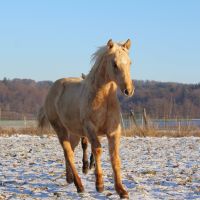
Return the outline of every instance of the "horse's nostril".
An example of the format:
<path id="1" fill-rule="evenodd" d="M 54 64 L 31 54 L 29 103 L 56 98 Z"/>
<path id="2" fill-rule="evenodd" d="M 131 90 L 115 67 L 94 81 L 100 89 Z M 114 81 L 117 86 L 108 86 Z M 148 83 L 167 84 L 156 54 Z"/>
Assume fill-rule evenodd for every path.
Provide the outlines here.
<path id="1" fill-rule="evenodd" d="M 129 93 L 127 89 L 125 89 L 124 92 L 124 94 L 128 96 L 129 94 Z"/>

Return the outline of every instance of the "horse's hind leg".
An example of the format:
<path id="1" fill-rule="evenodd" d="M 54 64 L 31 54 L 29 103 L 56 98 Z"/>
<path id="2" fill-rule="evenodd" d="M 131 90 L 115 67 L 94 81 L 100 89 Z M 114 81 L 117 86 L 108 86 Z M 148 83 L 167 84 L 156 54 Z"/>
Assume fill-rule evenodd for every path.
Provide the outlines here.
<path id="1" fill-rule="evenodd" d="M 83 159 L 82 160 L 83 164 L 82 169 L 83 173 L 87 174 L 89 165 L 88 160 L 87 150 L 88 144 L 88 139 L 86 137 L 82 137 L 81 139 L 81 143 L 83 151 Z"/>
<path id="2" fill-rule="evenodd" d="M 66 152 L 64 151 L 64 155 L 65 159 L 66 171 L 66 180 L 68 184 L 69 182 L 69 184 L 73 182 L 74 180 L 73 174 L 70 166 L 68 161 Z M 64 149 L 63 147 L 63 151 Z"/>
<path id="3" fill-rule="evenodd" d="M 83 192 L 84 190 L 80 177 L 78 175 L 77 171 L 75 167 L 74 160 L 74 153 L 73 151 L 75 147 L 78 143 L 80 139 L 80 138 L 75 136 L 69 135 L 69 134 L 65 127 L 57 120 L 56 122 L 51 122 L 52 127 L 53 127 L 57 134 L 61 145 L 63 148 L 65 157 L 66 165 L 66 176 L 67 182 L 72 182 L 73 180 L 78 192 Z M 72 142 L 72 146 L 71 144 Z"/>
<path id="4" fill-rule="evenodd" d="M 59 140 L 64 152 L 65 161 L 66 173 L 66 180 L 68 184 L 69 182 L 69 184 L 73 182 L 74 180 L 73 174 L 67 158 L 67 155 L 64 149 L 62 141 L 59 138 Z M 55 121 L 57 122 L 52 121 L 50 122 L 56 133 L 57 133 L 58 137 L 62 135 L 64 138 L 66 134 L 67 136 L 67 131 L 66 129 L 62 127 L 61 123 L 57 120 Z"/>
<path id="5" fill-rule="evenodd" d="M 74 160 L 74 153 L 71 145 L 69 140 L 65 138 L 61 138 L 63 137 L 59 138 L 61 143 L 62 143 L 63 148 L 66 154 L 67 160 L 71 168 L 73 175 L 74 179 L 74 183 L 77 189 L 77 192 L 83 192 L 84 190 L 84 188 L 82 184 L 81 180 L 75 167 Z"/>

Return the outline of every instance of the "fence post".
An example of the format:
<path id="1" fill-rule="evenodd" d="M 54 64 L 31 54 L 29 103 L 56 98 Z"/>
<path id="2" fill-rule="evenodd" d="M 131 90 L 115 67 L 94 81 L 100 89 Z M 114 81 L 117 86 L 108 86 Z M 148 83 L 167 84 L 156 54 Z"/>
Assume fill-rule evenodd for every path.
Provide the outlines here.
<path id="1" fill-rule="evenodd" d="M 24 127 L 27 128 L 27 123 L 26 116 L 24 116 Z"/>
<path id="2" fill-rule="evenodd" d="M 136 120 L 135 115 L 133 110 L 130 110 L 132 117 L 134 123 L 136 128 L 139 132 L 139 134 L 143 136 L 144 138 L 145 136 L 144 131 L 139 127 Z"/>
<path id="3" fill-rule="evenodd" d="M 140 113 L 141 117 L 141 125 L 143 129 L 144 127 L 144 121 L 142 113 L 141 115 Z"/>
<path id="4" fill-rule="evenodd" d="M 178 131 L 179 129 L 179 136 L 181 133 L 181 121 L 179 119 L 179 126 Z"/>
<path id="5" fill-rule="evenodd" d="M 145 128 L 148 129 L 148 123 L 147 118 L 146 109 L 144 107 L 143 112 L 143 116 Z"/>

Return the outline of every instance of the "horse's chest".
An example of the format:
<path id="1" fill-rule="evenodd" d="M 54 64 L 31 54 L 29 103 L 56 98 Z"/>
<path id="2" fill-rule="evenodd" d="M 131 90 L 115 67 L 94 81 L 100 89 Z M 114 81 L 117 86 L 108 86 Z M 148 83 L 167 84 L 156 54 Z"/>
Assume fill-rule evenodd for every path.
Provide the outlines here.
<path id="1" fill-rule="evenodd" d="M 115 96 L 111 96 L 107 94 L 108 92 L 103 91 L 105 92 L 99 91 L 95 96 L 88 109 L 90 110 L 90 119 L 99 131 L 104 131 L 107 127 L 108 122 L 110 118 L 113 118 L 113 113 L 115 113 L 111 111 L 115 110 L 116 112 L 117 105 L 115 100 Z"/>
<path id="2" fill-rule="evenodd" d="M 107 106 L 107 102 L 103 101 L 105 102 L 97 103 L 99 102 L 94 102 L 96 103 L 92 105 L 92 114 L 91 118 L 93 122 L 94 122 L 97 127 L 102 128 L 100 127 L 104 126 L 107 116 L 108 107 Z"/>

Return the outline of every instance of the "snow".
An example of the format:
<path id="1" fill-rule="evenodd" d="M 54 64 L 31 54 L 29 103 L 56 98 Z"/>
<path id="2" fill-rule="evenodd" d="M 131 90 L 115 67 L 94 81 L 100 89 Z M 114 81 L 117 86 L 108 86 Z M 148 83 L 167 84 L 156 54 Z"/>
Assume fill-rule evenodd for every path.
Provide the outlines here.
<path id="1" fill-rule="evenodd" d="M 34 199 L 119 199 L 114 189 L 111 166 L 108 154 L 106 138 L 102 142 L 103 149 L 102 162 L 102 166 L 104 173 L 105 192 L 101 193 L 96 192 L 95 187 L 95 179 L 94 172 L 92 169 L 86 176 L 82 172 L 82 152 L 80 144 L 75 151 L 75 157 L 76 165 L 85 188 L 84 194 L 77 194 L 75 186 L 72 184 L 68 185 L 65 180 L 65 169 L 63 152 L 57 138 L 52 136 L 51 137 L 45 136 L 41 137 L 37 136 L 19 135 L 20 136 L 0 137 L 0 199 L 10 199 L 14 200 L 23 199 L 29 200 Z M 127 138 L 123 137 L 121 140 L 120 152 L 122 163 L 122 177 L 123 183 L 129 192 L 130 199 L 143 199 L 172 199 L 176 200 L 181 199 L 200 199 L 200 138 L 191 137 L 175 138 L 169 138 L 165 137 L 161 138 Z"/>

